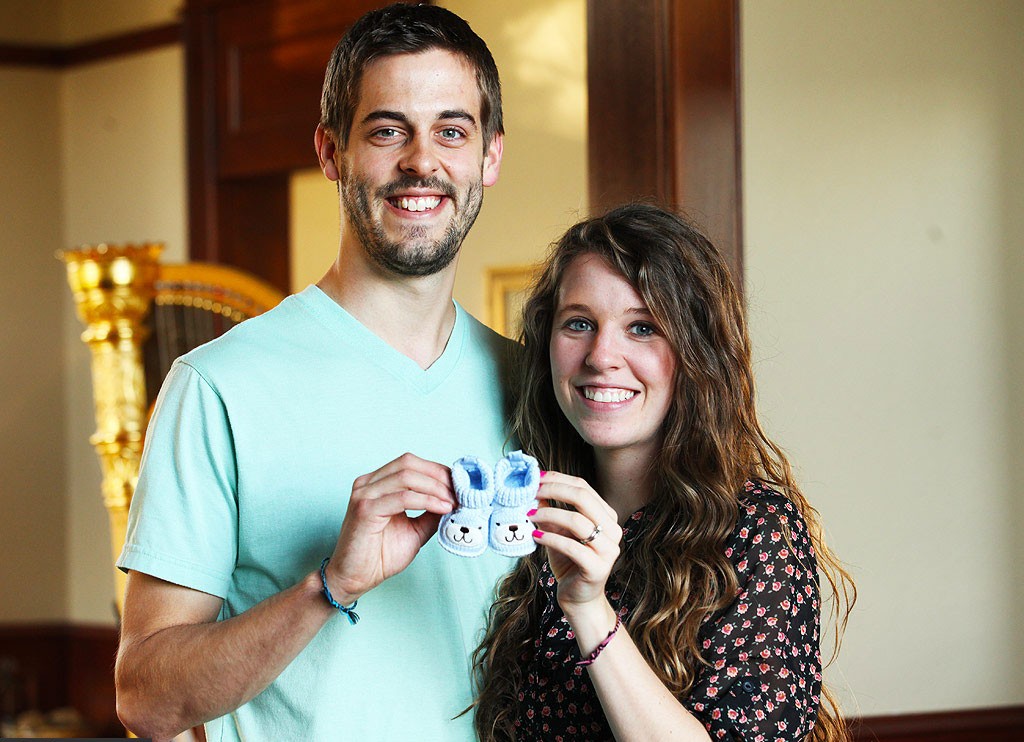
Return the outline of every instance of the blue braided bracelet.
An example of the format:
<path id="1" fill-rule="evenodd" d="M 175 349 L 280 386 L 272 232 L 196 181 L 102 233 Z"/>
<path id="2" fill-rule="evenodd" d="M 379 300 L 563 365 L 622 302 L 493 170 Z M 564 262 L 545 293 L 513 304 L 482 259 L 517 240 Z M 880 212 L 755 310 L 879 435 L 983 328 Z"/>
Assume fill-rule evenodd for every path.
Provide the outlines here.
<path id="1" fill-rule="evenodd" d="M 354 611 L 358 603 L 358 599 L 349 606 L 345 606 L 337 602 L 330 593 L 327 583 L 325 569 L 331 557 L 327 556 L 321 563 L 320 571 L 322 582 L 322 591 L 328 602 L 331 606 L 337 609 L 346 616 L 352 625 L 355 625 L 360 619 L 359 615 Z"/>

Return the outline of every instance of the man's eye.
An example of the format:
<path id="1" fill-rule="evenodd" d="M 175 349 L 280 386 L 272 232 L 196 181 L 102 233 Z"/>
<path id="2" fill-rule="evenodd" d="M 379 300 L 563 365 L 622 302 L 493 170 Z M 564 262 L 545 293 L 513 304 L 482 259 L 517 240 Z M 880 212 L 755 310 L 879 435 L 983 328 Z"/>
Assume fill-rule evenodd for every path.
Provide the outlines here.
<path id="1" fill-rule="evenodd" d="M 449 127 L 441 130 L 440 133 L 441 138 L 446 140 L 455 141 L 464 138 L 465 134 L 460 129 Z"/>
<path id="2" fill-rule="evenodd" d="M 400 132 L 396 129 L 388 127 L 386 128 L 378 129 L 373 134 L 374 137 L 381 139 L 391 139 L 400 136 Z"/>
<path id="3" fill-rule="evenodd" d="M 653 324 L 645 322 L 637 322 L 630 326 L 630 330 L 632 334 L 642 337 L 649 337 L 658 334 L 658 330 Z"/>
<path id="4" fill-rule="evenodd" d="M 593 328 L 592 327 L 591 323 L 587 320 L 580 318 L 574 318 L 567 321 L 564 326 L 567 329 L 574 331 L 587 331 Z"/>

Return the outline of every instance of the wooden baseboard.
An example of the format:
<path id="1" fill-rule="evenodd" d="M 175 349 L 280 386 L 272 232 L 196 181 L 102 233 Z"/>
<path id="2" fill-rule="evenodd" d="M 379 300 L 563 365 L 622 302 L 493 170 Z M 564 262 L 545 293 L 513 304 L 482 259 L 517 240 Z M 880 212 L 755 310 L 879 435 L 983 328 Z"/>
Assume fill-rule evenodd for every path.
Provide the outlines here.
<path id="1" fill-rule="evenodd" d="M 851 719 L 852 739 L 858 742 L 1008 742 L 1014 740 L 1024 740 L 1024 706 L 1004 707 L 928 713 L 865 717 Z"/>
<path id="2" fill-rule="evenodd" d="M 30 709 L 47 712 L 64 707 L 73 707 L 80 713 L 95 735 L 107 737 L 124 736 L 124 731 L 116 717 L 113 670 L 118 640 L 117 629 L 112 627 L 68 624 L 0 624 L 0 676 L 0 687 L 5 688 L 0 703 L 0 716 L 13 716 Z"/>

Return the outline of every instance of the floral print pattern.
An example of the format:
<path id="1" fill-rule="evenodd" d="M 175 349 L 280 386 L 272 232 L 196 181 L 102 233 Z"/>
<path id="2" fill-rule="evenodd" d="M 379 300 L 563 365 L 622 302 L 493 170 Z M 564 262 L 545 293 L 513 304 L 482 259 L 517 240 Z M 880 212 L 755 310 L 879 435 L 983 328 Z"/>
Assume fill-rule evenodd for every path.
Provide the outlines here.
<path id="1" fill-rule="evenodd" d="M 760 483 L 747 482 L 740 497 L 737 525 L 724 550 L 736 569 L 739 587 L 735 601 L 723 611 L 706 617 L 698 636 L 703 656 L 710 664 L 701 671 L 687 697 L 679 700 L 704 724 L 713 740 L 741 740 L 745 742 L 790 742 L 806 738 L 816 719 L 821 689 L 821 666 L 819 650 L 819 593 L 816 558 L 804 520 L 790 500 Z M 525 656 L 525 682 L 518 694 L 520 716 L 516 722 L 518 739 L 557 742 L 609 740 L 613 738 L 586 669 L 575 664 L 581 659 L 574 634 L 556 602 L 556 580 L 545 561 L 539 579 L 546 599 L 541 618 L 541 629 L 530 656 Z M 609 601 L 627 625 L 631 604 L 628 586 L 617 584 L 614 574 L 607 587 Z M 623 551 L 629 549 L 644 532 L 647 522 L 642 508 L 631 516 L 623 528 Z"/>

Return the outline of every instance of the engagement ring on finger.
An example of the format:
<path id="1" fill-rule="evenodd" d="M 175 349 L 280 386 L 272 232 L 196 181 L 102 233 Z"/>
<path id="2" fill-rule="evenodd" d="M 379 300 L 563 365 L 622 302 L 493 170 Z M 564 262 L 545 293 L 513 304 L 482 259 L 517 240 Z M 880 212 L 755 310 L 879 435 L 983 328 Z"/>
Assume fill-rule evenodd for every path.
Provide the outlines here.
<path id="1" fill-rule="evenodd" d="M 579 543 L 586 545 L 594 541 L 601 532 L 601 526 L 598 524 L 596 524 L 593 531 L 587 538 L 583 539 L 579 539 Z"/>

